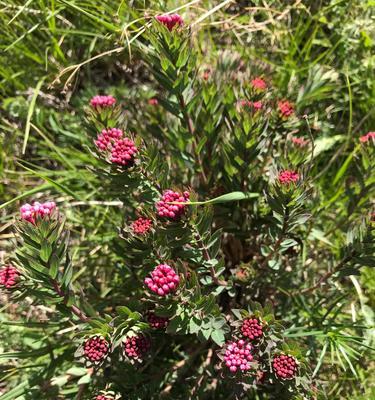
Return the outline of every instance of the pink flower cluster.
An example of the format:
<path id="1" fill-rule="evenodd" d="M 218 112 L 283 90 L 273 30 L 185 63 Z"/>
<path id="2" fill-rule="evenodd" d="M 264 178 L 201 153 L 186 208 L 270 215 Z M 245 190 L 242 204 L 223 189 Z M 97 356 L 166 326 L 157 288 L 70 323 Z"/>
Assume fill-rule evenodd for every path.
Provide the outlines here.
<path id="1" fill-rule="evenodd" d="M 254 359 L 251 353 L 252 348 L 251 344 L 241 339 L 236 342 L 229 342 L 226 347 L 224 358 L 225 364 L 233 374 L 240 370 L 244 372 L 247 371 L 251 368 L 250 362 Z"/>
<path id="2" fill-rule="evenodd" d="M 11 264 L 3 266 L 0 270 L 0 286 L 2 286 L 7 289 L 9 289 L 14 288 L 17 284 L 19 280 L 20 276 L 20 272 L 12 265 L 9 265 Z"/>
<path id="3" fill-rule="evenodd" d="M 98 362 L 104 359 L 107 355 L 109 351 L 109 344 L 103 337 L 99 336 L 93 336 L 85 341 L 83 347 L 84 351 L 84 355 L 86 359 L 92 362 Z"/>
<path id="4" fill-rule="evenodd" d="M 28 204 L 21 206 L 20 210 L 21 218 L 33 224 L 35 224 L 37 217 L 43 218 L 51 215 L 56 208 L 56 205 L 53 201 L 43 203 L 35 202 L 32 205 Z"/>
<path id="5" fill-rule="evenodd" d="M 169 31 L 173 31 L 172 30 L 176 25 L 179 26 L 183 25 L 183 21 L 182 17 L 178 14 L 173 14 L 167 15 L 169 14 L 166 14 L 157 16 L 156 15 L 156 19 L 161 23 L 167 27 Z"/>
<path id="6" fill-rule="evenodd" d="M 307 146 L 310 142 L 309 140 L 302 137 L 292 137 L 291 140 L 296 146 L 302 148 Z"/>
<path id="7" fill-rule="evenodd" d="M 274 357 L 272 363 L 273 369 L 275 374 L 281 379 L 291 379 L 296 375 L 297 367 L 297 363 L 295 358 L 291 356 L 287 355 L 280 355 Z"/>
<path id="8" fill-rule="evenodd" d="M 151 273 L 151 277 L 145 278 L 144 282 L 151 291 L 161 296 L 165 296 L 176 291 L 180 280 L 179 276 L 173 268 L 166 264 L 159 264 Z"/>
<path id="9" fill-rule="evenodd" d="M 190 194 L 186 191 L 182 194 L 175 192 L 172 190 L 167 190 L 163 192 L 162 197 L 156 204 L 157 213 L 159 217 L 163 217 L 168 218 L 174 220 L 178 220 L 184 213 L 186 205 L 182 204 L 168 204 L 174 202 L 184 203 L 189 201 Z"/>
<path id="10" fill-rule="evenodd" d="M 289 170 L 283 170 L 285 171 L 281 171 L 278 176 L 278 180 L 281 184 L 286 185 L 288 185 L 292 183 L 296 183 L 299 179 L 299 175 L 297 172 Z"/>
<path id="11" fill-rule="evenodd" d="M 258 77 L 257 77 L 252 80 L 251 79 L 251 84 L 253 88 L 260 91 L 264 91 L 267 87 L 267 85 L 265 81 L 262 78 Z"/>
<path id="12" fill-rule="evenodd" d="M 210 68 L 206 68 L 205 70 L 204 68 L 203 74 L 202 76 L 203 80 L 207 81 L 210 77 L 212 73 L 211 69 Z"/>
<path id="13" fill-rule="evenodd" d="M 115 128 L 110 128 L 102 130 L 102 131 L 94 142 L 96 146 L 99 151 L 107 156 L 110 162 L 124 166 L 129 166 L 133 165 L 135 157 L 138 151 L 138 150 L 134 143 L 131 139 L 124 137 L 123 131 L 119 129 Z"/>
<path id="14" fill-rule="evenodd" d="M 159 103 L 157 98 L 151 98 L 148 100 L 148 104 L 153 106 L 157 106 Z"/>
<path id="15" fill-rule="evenodd" d="M 112 399 L 114 398 L 103 395 L 100 395 L 96 396 L 95 400 L 114 400 Z"/>
<path id="16" fill-rule="evenodd" d="M 116 99 L 112 96 L 108 95 L 95 95 L 90 101 L 91 106 L 95 108 L 106 108 L 111 107 L 116 103 Z"/>
<path id="17" fill-rule="evenodd" d="M 375 132 L 369 132 L 365 135 L 361 136 L 359 140 L 360 140 L 361 143 L 366 143 L 370 141 L 372 139 L 374 142 L 375 140 Z"/>
<path id="18" fill-rule="evenodd" d="M 294 112 L 294 106 L 290 102 L 286 100 L 283 100 L 278 102 L 278 108 L 280 113 L 282 117 L 287 118 L 291 116 Z"/>
<path id="19" fill-rule="evenodd" d="M 161 317 L 154 314 L 156 313 L 150 312 L 147 315 L 147 320 L 151 327 L 151 328 L 156 329 L 164 329 L 168 326 L 169 320 L 169 318 L 165 317 Z"/>
<path id="20" fill-rule="evenodd" d="M 144 354 L 148 352 L 151 346 L 151 343 L 149 338 L 143 335 L 140 335 L 136 336 L 128 337 L 123 343 L 124 351 L 126 355 L 130 358 L 136 359 L 140 359 L 142 358 Z"/>
<path id="21" fill-rule="evenodd" d="M 257 111 L 261 110 L 263 107 L 263 103 L 260 101 L 253 102 L 248 100 L 241 100 L 239 103 L 240 106 L 244 108 L 248 108 Z"/>
<path id="22" fill-rule="evenodd" d="M 152 224 L 152 220 L 146 218 L 141 217 L 132 222 L 131 226 L 132 232 L 138 235 L 144 235 L 148 233 L 151 228 Z"/>
<path id="23" fill-rule="evenodd" d="M 261 322 L 256 318 L 249 318 L 244 320 L 242 325 L 241 327 L 241 331 L 243 335 L 244 336 L 251 340 L 258 339 L 263 335 L 263 330 Z"/>

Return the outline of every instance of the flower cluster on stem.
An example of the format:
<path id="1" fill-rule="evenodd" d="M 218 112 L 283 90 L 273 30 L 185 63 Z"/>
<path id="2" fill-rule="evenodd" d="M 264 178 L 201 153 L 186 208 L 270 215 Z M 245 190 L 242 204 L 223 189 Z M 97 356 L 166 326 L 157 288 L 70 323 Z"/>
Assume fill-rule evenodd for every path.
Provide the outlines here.
<path id="1" fill-rule="evenodd" d="M 124 352 L 126 356 L 132 359 L 138 359 L 138 360 L 142 359 L 149 350 L 151 346 L 151 343 L 149 338 L 141 334 L 142 335 L 128 337 L 123 343 Z"/>
<path id="2" fill-rule="evenodd" d="M 17 268 L 10 264 L 3 266 L 0 270 L 0 286 L 1 286 L 7 289 L 11 289 L 17 286 L 17 284 L 19 281 L 20 277 L 20 273 Z"/>
<path id="3" fill-rule="evenodd" d="M 178 14 L 163 14 L 165 15 L 160 15 L 156 16 L 157 21 L 158 21 L 168 28 L 169 31 L 172 31 L 174 27 L 183 25 L 183 21 L 182 17 Z"/>
<path id="4" fill-rule="evenodd" d="M 126 167 L 132 166 L 134 164 L 136 153 L 137 155 L 138 150 L 134 143 L 130 138 L 124 137 L 123 131 L 117 128 L 110 128 L 102 130 L 102 131 L 94 142 L 99 152 L 106 157 L 109 162 L 120 165 Z"/>
<path id="5" fill-rule="evenodd" d="M 94 108 L 96 109 L 101 108 L 107 108 L 111 107 L 116 104 L 116 100 L 113 96 L 109 95 L 95 95 L 90 101 L 90 105 Z"/>
<path id="6" fill-rule="evenodd" d="M 35 202 L 32 205 L 27 203 L 20 207 L 21 220 L 22 219 L 29 222 L 35 224 L 37 217 L 43 218 L 51 216 L 56 208 L 56 204 L 52 201 L 43 203 Z"/>
<path id="7" fill-rule="evenodd" d="M 150 273 L 151 277 L 147 277 L 144 281 L 148 288 L 153 292 L 161 296 L 165 296 L 176 291 L 179 284 L 180 279 L 177 273 L 173 268 L 166 264 L 160 264 Z"/>
<path id="8" fill-rule="evenodd" d="M 253 361 L 253 357 L 251 353 L 252 349 L 251 344 L 241 339 L 237 341 L 229 342 L 226 347 L 224 358 L 225 365 L 229 368 L 230 372 L 235 373 L 239 370 L 243 372 L 248 371 L 251 367 L 250 362 Z"/>

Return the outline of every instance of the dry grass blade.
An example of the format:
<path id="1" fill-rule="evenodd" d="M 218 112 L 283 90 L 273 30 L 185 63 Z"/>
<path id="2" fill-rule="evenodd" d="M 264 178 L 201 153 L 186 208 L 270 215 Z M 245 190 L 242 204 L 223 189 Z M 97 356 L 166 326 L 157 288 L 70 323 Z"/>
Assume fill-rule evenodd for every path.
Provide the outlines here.
<path id="1" fill-rule="evenodd" d="M 38 83 L 35 89 L 34 90 L 33 97 L 32 97 L 28 111 L 25 130 L 23 145 L 22 150 L 22 154 L 25 154 L 27 144 L 29 136 L 31 125 L 31 120 L 34 110 L 36 102 L 40 89 L 45 79 L 44 76 Z"/>

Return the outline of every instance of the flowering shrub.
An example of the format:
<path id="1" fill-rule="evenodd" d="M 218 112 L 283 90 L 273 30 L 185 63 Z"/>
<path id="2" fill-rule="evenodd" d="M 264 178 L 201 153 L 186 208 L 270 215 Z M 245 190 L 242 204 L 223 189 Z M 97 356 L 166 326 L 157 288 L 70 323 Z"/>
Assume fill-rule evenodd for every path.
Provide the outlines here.
<path id="1" fill-rule="evenodd" d="M 332 353 L 335 377 L 341 370 L 356 373 L 364 348 L 370 347 L 361 326 L 365 299 L 345 303 L 349 281 L 360 294 L 355 276 L 374 264 L 373 221 L 368 194 L 373 188 L 372 131 L 349 143 L 349 137 L 320 137 L 319 125 L 326 127 L 332 122 L 319 120 L 310 101 L 321 86 L 311 81 L 302 87 L 279 88 L 265 72 L 256 78 L 234 54 L 224 52 L 210 60 L 203 60 L 192 29 L 177 13 L 151 17 L 140 32 L 144 34 L 135 55 L 147 74 L 147 94 L 141 84 L 122 108 L 113 96 L 95 96 L 81 109 L 79 130 L 86 132 L 80 144 L 68 142 L 75 135 L 59 127 L 68 148 L 57 157 L 68 169 L 57 182 L 49 176 L 48 168 L 35 175 L 47 182 L 28 195 L 56 200 L 22 205 L 15 221 L 14 248 L 0 273 L 0 282 L 13 302 L 32 301 L 48 315 L 35 323 L 42 328 L 40 348 L 30 350 L 30 354 L 50 358 L 43 376 L 49 382 L 39 390 L 57 389 L 51 397 L 111 399 L 127 398 L 226 399 L 316 399 L 329 389 L 320 375 L 331 368 L 325 354 Z M 336 219 L 332 205 L 345 198 L 346 212 Z M 342 143 L 342 147 L 326 162 L 323 155 Z M 64 384 L 75 381 L 78 390 L 64 390 Z M 340 319 L 336 316 L 346 304 L 348 312 Z M 73 151 L 74 162 L 64 157 Z M 79 180 L 71 190 L 68 182 Z M 64 193 L 55 197 L 54 190 Z"/>

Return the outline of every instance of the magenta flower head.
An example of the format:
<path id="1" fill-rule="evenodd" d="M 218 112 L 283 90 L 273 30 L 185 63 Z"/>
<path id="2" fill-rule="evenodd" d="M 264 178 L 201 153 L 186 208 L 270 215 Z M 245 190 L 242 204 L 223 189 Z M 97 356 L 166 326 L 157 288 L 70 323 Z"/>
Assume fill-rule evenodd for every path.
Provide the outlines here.
<path id="1" fill-rule="evenodd" d="M 136 154 L 139 152 L 137 148 L 132 140 L 124 136 L 124 134 L 122 130 L 115 128 L 110 128 L 102 130 L 102 131 L 94 142 L 100 154 L 101 154 L 111 163 L 116 164 L 127 167 L 132 166 L 134 163 Z"/>
<path id="2" fill-rule="evenodd" d="M 152 226 L 152 220 L 145 218 L 141 217 L 132 222 L 131 227 L 132 230 L 134 234 L 139 235 L 145 235 L 148 233 Z"/>
<path id="3" fill-rule="evenodd" d="M 159 217 L 166 218 L 173 220 L 178 220 L 184 214 L 186 206 L 187 205 L 183 204 L 189 201 L 190 194 L 186 191 L 181 194 L 172 190 L 165 190 L 160 200 L 156 204 L 157 214 Z M 179 204 L 170 204 L 172 203 L 181 203 Z"/>
<path id="4" fill-rule="evenodd" d="M 292 379 L 296 376 L 297 368 L 297 363 L 296 359 L 292 356 L 288 355 L 279 355 L 274 357 L 272 363 L 273 370 L 276 376 L 280 379 L 284 380 L 288 380 Z"/>
<path id="5" fill-rule="evenodd" d="M 180 280 L 179 276 L 173 268 L 166 264 L 160 264 L 151 272 L 150 277 L 145 278 L 144 282 L 149 289 L 156 294 L 160 296 L 166 296 L 171 293 L 173 293 L 177 290 Z"/>
<path id="6" fill-rule="evenodd" d="M 204 79 L 202 80 L 208 81 L 212 74 L 212 70 L 209 68 L 205 68 L 203 72 L 202 78 Z"/>
<path id="7" fill-rule="evenodd" d="M 17 268 L 12 265 L 8 264 L 0 268 L 0 287 L 2 287 L 6 289 L 12 289 L 16 287 L 20 279 L 21 274 L 20 273 L 17 269 Z"/>
<path id="8" fill-rule="evenodd" d="M 131 359 L 142 360 L 145 354 L 150 350 L 151 344 L 150 339 L 144 335 L 140 334 L 140 335 L 128 337 L 123 343 L 123 347 L 125 355 Z"/>
<path id="9" fill-rule="evenodd" d="M 293 144 L 297 147 L 303 148 L 307 146 L 310 142 L 309 140 L 302 137 L 292 137 L 291 140 Z"/>
<path id="10" fill-rule="evenodd" d="M 278 108 L 280 115 L 284 118 L 289 118 L 293 113 L 294 115 L 294 108 L 293 104 L 286 100 L 283 100 L 278 102 Z"/>
<path id="11" fill-rule="evenodd" d="M 298 173 L 294 171 L 290 170 L 283 170 L 285 171 L 281 171 L 278 176 L 278 181 L 283 185 L 287 185 L 296 183 L 299 179 L 300 178 Z"/>
<path id="12" fill-rule="evenodd" d="M 360 140 L 361 143 L 366 143 L 370 141 L 371 140 L 372 140 L 374 144 L 375 142 L 375 132 L 369 132 L 365 135 L 361 136 L 359 140 Z"/>
<path id="13" fill-rule="evenodd" d="M 237 371 L 246 372 L 251 369 L 251 364 L 250 364 L 253 359 L 251 352 L 252 348 L 251 344 L 246 341 L 241 339 L 242 340 L 227 342 L 224 355 L 224 361 L 226 366 L 232 373 L 236 373 Z"/>
<path id="14" fill-rule="evenodd" d="M 103 337 L 99 336 L 94 336 L 84 341 L 83 347 L 84 357 L 89 361 L 96 363 L 103 361 L 107 356 L 109 352 L 109 344 Z"/>
<path id="15" fill-rule="evenodd" d="M 238 100 L 237 105 L 239 106 L 237 107 L 243 108 L 250 107 L 251 102 L 249 100 L 243 99 L 242 100 Z"/>
<path id="16" fill-rule="evenodd" d="M 97 109 L 102 108 L 109 108 L 116 104 L 116 100 L 113 96 L 107 95 L 96 95 L 90 100 L 90 104 L 93 108 Z"/>
<path id="17" fill-rule="evenodd" d="M 248 318 L 243 321 L 241 328 L 242 335 L 249 339 L 250 340 L 256 340 L 262 337 L 263 335 L 263 328 L 262 324 L 260 320 L 256 318 Z"/>
<path id="18" fill-rule="evenodd" d="M 57 210 L 56 205 L 53 201 L 43 203 L 35 202 L 31 205 L 27 203 L 20 208 L 21 219 L 29 222 L 35 224 L 37 218 L 46 218 L 52 216 L 55 210 Z"/>
<path id="19" fill-rule="evenodd" d="M 157 316 L 154 312 L 148 312 L 147 315 L 147 321 L 153 330 L 154 329 L 164 329 L 168 326 L 169 320 L 169 319 L 170 318 Z"/>
<path id="20" fill-rule="evenodd" d="M 178 14 L 166 14 L 162 15 L 159 15 L 155 17 L 158 21 L 168 28 L 169 31 L 173 31 L 172 30 L 175 26 L 179 26 L 183 25 L 183 21 L 182 17 Z"/>
<path id="21" fill-rule="evenodd" d="M 151 98 L 148 100 L 148 104 L 153 106 L 157 106 L 159 103 L 157 98 Z"/>
<path id="22" fill-rule="evenodd" d="M 261 101 L 257 101 L 252 103 L 252 108 L 257 111 L 261 110 L 263 107 L 263 103 Z"/>
<path id="23" fill-rule="evenodd" d="M 251 81 L 251 86 L 255 89 L 259 91 L 263 91 L 267 89 L 267 85 L 265 81 L 262 78 L 258 77 L 257 77 L 252 80 Z"/>
<path id="24" fill-rule="evenodd" d="M 254 111 L 258 111 L 262 109 L 263 108 L 263 104 L 262 101 L 258 101 L 254 102 L 247 100 L 241 100 L 237 103 L 239 106 L 239 107 L 244 109 Z"/>
<path id="25" fill-rule="evenodd" d="M 111 397 L 104 395 L 97 395 L 95 398 L 95 400 L 113 400 L 113 397 Z"/>

